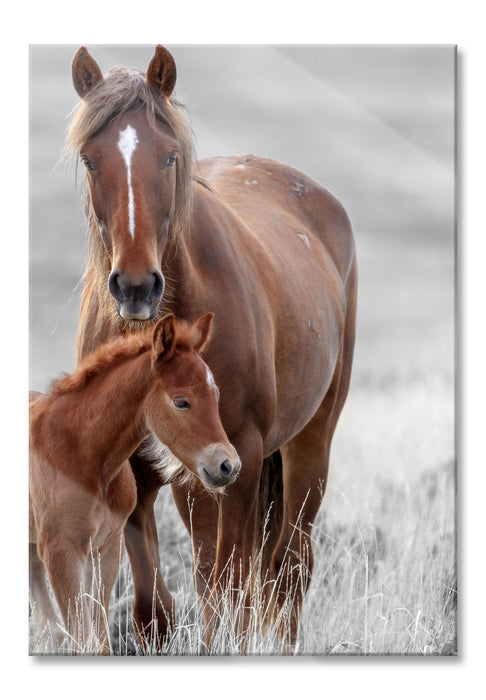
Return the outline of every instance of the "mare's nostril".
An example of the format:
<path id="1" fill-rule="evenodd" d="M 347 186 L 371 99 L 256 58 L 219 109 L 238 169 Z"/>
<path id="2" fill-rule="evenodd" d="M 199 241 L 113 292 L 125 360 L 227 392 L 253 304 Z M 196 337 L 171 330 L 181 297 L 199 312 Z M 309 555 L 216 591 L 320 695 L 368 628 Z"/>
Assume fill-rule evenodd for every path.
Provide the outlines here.
<path id="1" fill-rule="evenodd" d="M 152 285 L 149 293 L 147 298 L 150 304 L 151 303 L 161 298 L 164 290 L 165 283 L 163 275 L 157 270 L 153 270 L 152 275 Z"/>
<path id="2" fill-rule="evenodd" d="M 125 295 L 120 283 L 120 270 L 115 270 L 110 274 L 108 284 L 109 290 L 112 296 L 119 302 L 123 302 L 125 298 Z"/>
<path id="3" fill-rule="evenodd" d="M 222 475 L 224 476 L 228 476 L 231 474 L 232 470 L 232 466 L 229 460 L 225 460 L 220 466 L 220 470 Z"/>

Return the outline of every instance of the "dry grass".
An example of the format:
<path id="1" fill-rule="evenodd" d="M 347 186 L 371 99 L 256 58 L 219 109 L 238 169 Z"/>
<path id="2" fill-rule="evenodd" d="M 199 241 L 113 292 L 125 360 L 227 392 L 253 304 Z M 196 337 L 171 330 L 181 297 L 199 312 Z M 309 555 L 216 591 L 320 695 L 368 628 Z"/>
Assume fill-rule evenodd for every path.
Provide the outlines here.
<path id="1" fill-rule="evenodd" d="M 311 585 L 304 605 L 296 654 L 401 654 L 440 655 L 456 653 L 455 491 L 454 486 L 453 399 L 449 381 L 439 377 L 421 376 L 409 381 L 395 379 L 379 387 L 361 386 L 351 394 L 335 440 L 331 473 L 327 493 L 313 530 L 315 566 Z M 172 502 L 169 489 L 162 489 L 157 505 L 163 575 L 177 603 L 177 626 L 161 653 L 176 655 L 206 654 L 201 606 L 194 591 L 192 576 L 192 547 Z M 285 646 L 272 628 L 264 631 L 262 624 L 264 600 L 259 589 L 253 592 L 250 628 L 245 634 L 228 600 L 218 612 L 220 625 L 210 653 L 219 655 L 245 653 L 256 655 L 283 653 Z M 125 553 L 112 597 L 110 614 L 112 654 L 142 654 L 130 620 L 133 595 L 131 571 Z M 246 591 L 240 591 L 239 601 L 242 606 Z"/>

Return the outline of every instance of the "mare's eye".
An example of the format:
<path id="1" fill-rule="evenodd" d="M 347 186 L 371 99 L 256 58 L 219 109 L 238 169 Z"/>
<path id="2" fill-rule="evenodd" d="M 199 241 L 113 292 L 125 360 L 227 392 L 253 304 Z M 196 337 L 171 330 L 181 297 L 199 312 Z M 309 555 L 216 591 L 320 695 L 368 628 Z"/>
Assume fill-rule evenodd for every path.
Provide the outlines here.
<path id="1" fill-rule="evenodd" d="M 171 153 L 168 158 L 166 162 L 165 161 L 165 166 L 172 166 L 176 163 L 177 159 L 177 153 Z"/>
<path id="2" fill-rule="evenodd" d="M 173 399 L 173 403 L 176 408 L 180 410 L 186 410 L 190 408 L 190 404 L 189 403 L 186 399 L 182 398 L 175 398 L 177 399 Z"/>
<path id="3" fill-rule="evenodd" d="M 88 171 L 93 171 L 96 169 L 95 168 L 91 161 L 85 156 L 81 156 L 81 160 L 85 166 Z"/>

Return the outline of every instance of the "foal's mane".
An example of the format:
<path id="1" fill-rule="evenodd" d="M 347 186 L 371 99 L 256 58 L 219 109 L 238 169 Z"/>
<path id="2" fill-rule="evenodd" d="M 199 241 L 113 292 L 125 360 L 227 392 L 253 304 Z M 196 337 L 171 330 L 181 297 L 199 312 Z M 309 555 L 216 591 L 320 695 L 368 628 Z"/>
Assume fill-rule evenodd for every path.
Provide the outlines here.
<path id="1" fill-rule="evenodd" d="M 122 363 L 147 351 L 151 348 L 152 336 L 151 328 L 144 333 L 133 334 L 126 337 L 118 337 L 100 346 L 91 354 L 86 357 L 71 374 L 54 381 L 49 392 L 52 397 L 63 395 L 84 388 L 90 380 L 99 375 L 122 364 Z"/>
<path id="2" fill-rule="evenodd" d="M 99 347 L 92 353 L 83 359 L 72 374 L 64 376 L 54 381 L 50 389 L 50 396 L 55 397 L 79 390 L 85 387 L 91 379 L 119 366 L 124 362 L 140 355 L 152 348 L 153 328 L 149 328 L 144 331 L 114 338 Z M 175 334 L 174 347 L 175 351 L 193 351 L 199 336 L 193 325 L 183 319 L 177 319 L 175 323 Z"/>

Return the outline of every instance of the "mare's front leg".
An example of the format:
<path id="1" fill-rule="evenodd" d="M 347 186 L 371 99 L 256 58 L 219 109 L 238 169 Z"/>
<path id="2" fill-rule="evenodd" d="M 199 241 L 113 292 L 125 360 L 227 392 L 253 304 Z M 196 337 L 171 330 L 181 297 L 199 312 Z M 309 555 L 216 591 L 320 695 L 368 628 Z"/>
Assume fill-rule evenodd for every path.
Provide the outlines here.
<path id="1" fill-rule="evenodd" d="M 58 649 L 64 638 L 62 630 L 63 626 L 53 606 L 46 584 L 46 570 L 43 563 L 38 555 L 36 543 L 29 543 L 29 589 L 31 602 L 33 609 L 33 616 L 37 626 L 42 627 L 38 643 L 36 643 L 36 653 L 44 654 L 47 653 L 55 653 Z"/>
<path id="2" fill-rule="evenodd" d="M 223 605 L 229 604 L 232 608 L 230 612 L 236 634 L 248 629 L 250 614 L 250 601 L 251 591 L 248 585 L 254 544 L 260 477 L 263 460 L 261 436 L 256 429 L 247 430 L 244 434 L 230 438 L 242 462 L 242 468 L 235 483 L 225 489 L 224 495 L 215 497 L 205 492 L 202 486 L 198 486 L 190 492 L 184 487 L 173 485 L 174 498 L 180 514 L 193 540 L 194 562 L 197 593 L 201 597 L 206 627 L 206 644 L 209 648 L 221 622 Z"/>
<path id="3" fill-rule="evenodd" d="M 161 575 L 161 570 L 157 529 L 154 511 L 154 506 L 162 481 L 157 471 L 149 461 L 134 454 L 129 460 L 135 476 L 137 487 L 137 505 L 128 520 L 125 530 L 125 542 L 133 574 L 135 595 L 134 599 L 133 614 L 135 629 L 142 647 L 147 649 L 160 646 L 164 638 L 173 626 L 175 612 L 174 601 Z"/>

